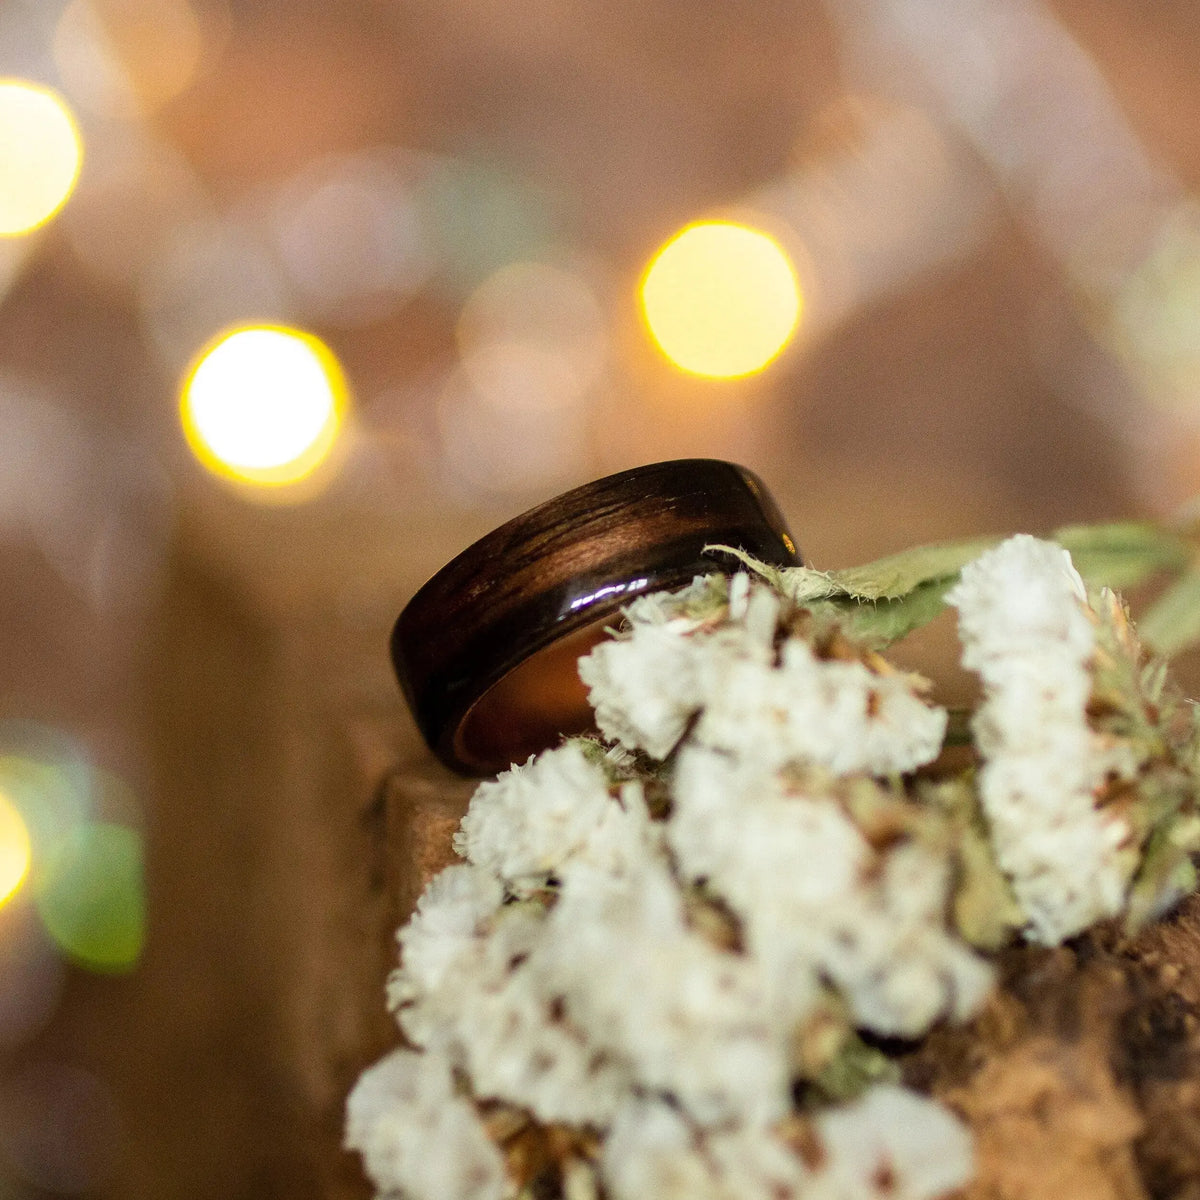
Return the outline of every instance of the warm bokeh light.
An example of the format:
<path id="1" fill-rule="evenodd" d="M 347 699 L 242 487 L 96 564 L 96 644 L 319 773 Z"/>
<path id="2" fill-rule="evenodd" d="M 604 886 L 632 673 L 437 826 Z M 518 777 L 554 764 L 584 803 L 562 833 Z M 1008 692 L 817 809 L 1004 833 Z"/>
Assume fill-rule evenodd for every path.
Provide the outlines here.
<path id="1" fill-rule="evenodd" d="M 801 295 L 795 270 L 784 248 L 767 233 L 733 222 L 702 222 L 687 226 L 656 253 L 641 283 L 641 300 L 644 317 L 655 340 L 669 359 L 686 372 L 716 378 L 734 378 L 760 371 L 778 356 L 794 332 L 800 315 Z"/>
<path id="2" fill-rule="evenodd" d="M 53 54 L 65 86 L 84 106 L 118 117 L 133 117 L 153 111 L 188 88 L 200 70 L 205 48 L 204 32 L 197 14 L 187 0 L 72 0 L 61 13 L 53 39 Z"/>
<path id="3" fill-rule="evenodd" d="M 200 353 L 185 381 L 181 405 L 182 422 L 190 445 L 202 463 L 216 473 L 244 483 L 272 486 L 296 483 L 311 475 L 330 454 L 341 427 L 347 394 L 343 373 L 333 353 L 317 337 L 289 327 L 264 325 L 240 327 L 222 334 Z"/>
<path id="4" fill-rule="evenodd" d="M 457 334 L 463 368 L 475 389 L 501 409 L 525 408 L 554 409 L 577 402 L 601 374 L 607 349 L 607 334 L 602 306 L 586 279 L 575 271 L 539 263 L 512 263 L 492 275 L 471 294 L 459 317 Z"/>
<path id="5" fill-rule="evenodd" d="M 430 169 L 421 156 L 383 147 L 352 154 L 333 155 L 309 164 L 281 187 L 271 206 L 269 221 L 273 247 L 308 320 L 340 326 L 370 325 L 384 319 L 427 284 L 437 267 L 438 255 L 428 217 L 418 200 L 418 183 Z"/>
<path id="6" fill-rule="evenodd" d="M 10 800 L 0 792 L 0 905 L 6 903 L 20 888 L 28 873 L 31 860 L 31 845 L 29 833 L 21 814 Z"/>
<path id="7" fill-rule="evenodd" d="M 49 89 L 23 80 L 5 79 L 0 80 L 0 236 L 14 236 L 29 233 L 48 222 L 67 201 L 78 179 L 82 161 L 82 141 L 74 118 L 62 98 Z"/>
<path id="8" fill-rule="evenodd" d="M 27 831 L 36 857 L 91 815 L 98 788 L 96 773 L 81 748 L 67 736 L 51 729 L 24 722 L 0 722 L 0 792 L 18 811 Z"/>

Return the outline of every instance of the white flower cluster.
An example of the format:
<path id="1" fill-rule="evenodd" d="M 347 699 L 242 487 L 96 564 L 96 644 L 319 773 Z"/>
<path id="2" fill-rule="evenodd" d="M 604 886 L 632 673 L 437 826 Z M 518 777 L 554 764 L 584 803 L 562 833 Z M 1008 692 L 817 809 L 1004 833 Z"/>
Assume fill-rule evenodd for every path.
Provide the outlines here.
<path id="1" fill-rule="evenodd" d="M 826 621 L 747 575 L 701 577 L 679 592 L 638 597 L 626 610 L 626 629 L 579 662 L 607 746 L 571 740 L 478 786 L 453 844 L 464 861 L 433 879 L 399 938 L 402 960 L 387 989 L 407 1044 L 364 1074 L 349 1101 L 346 1138 L 386 1200 L 524 1200 L 545 1190 L 547 1155 L 564 1200 L 935 1200 L 971 1177 L 971 1138 L 958 1120 L 934 1102 L 887 1081 L 865 1086 L 857 1032 L 917 1039 L 939 1021 L 965 1021 L 979 1010 L 995 974 L 959 930 L 992 947 L 969 913 L 1004 911 L 1000 937 L 1023 921 L 1029 938 L 1052 945 L 1122 911 L 1153 815 L 1178 800 L 1177 768 L 1157 748 L 1157 715 L 1145 718 L 1141 743 L 1127 731 L 1125 693 L 1142 705 L 1142 683 L 1113 685 L 1114 670 L 1140 669 L 1111 594 L 1097 615 L 1065 550 L 1018 535 L 967 565 L 946 600 L 958 610 L 964 664 L 981 675 L 985 696 L 972 725 L 983 767 L 943 785 L 910 775 L 940 755 L 948 716 L 923 698 L 924 682 L 850 646 Z M 1177 895 L 1168 856 L 1147 893 Z M 1169 768 L 1155 793 L 1143 769 L 1158 756 Z M 805 1088 L 828 1106 L 805 1115 L 795 1101 Z M 1142 809 L 1105 801 L 1137 784 Z M 538 1149 L 517 1144 L 527 1128 Z"/>
<path id="2" fill-rule="evenodd" d="M 604 1178 L 615 1200 L 772 1200 L 791 1196 L 808 1200 L 844 1200 L 848 1197 L 896 1198 L 902 1200 L 946 1195 L 969 1178 L 973 1167 L 970 1136 L 950 1113 L 903 1088 L 881 1083 L 868 1091 L 858 1100 L 817 1116 L 809 1162 L 767 1129 L 743 1127 L 712 1133 L 699 1148 L 692 1130 L 678 1113 L 659 1100 L 644 1098 L 631 1101 L 618 1116 L 605 1143 L 602 1160 Z"/>
<path id="3" fill-rule="evenodd" d="M 967 565 L 946 600 L 958 609 L 964 664 L 980 673 L 986 696 L 974 722 L 975 740 L 985 760 L 978 785 L 997 861 L 1009 877 L 1033 939 L 1053 945 L 1122 910 L 1133 861 L 1125 846 L 1131 833 L 1124 819 L 1096 807 L 1095 794 L 1106 779 L 1132 769 L 1088 724 L 1087 707 L 1092 689 L 1090 665 L 1096 646 L 1095 620 L 1081 579 L 1064 548 L 1026 535 L 1017 535 Z"/>
<path id="4" fill-rule="evenodd" d="M 615 743 L 661 760 L 653 779 L 571 741 L 478 787 L 454 843 L 465 861 L 435 878 L 400 936 L 401 964 L 389 983 L 389 999 L 410 1046 L 367 1073 L 351 1100 L 348 1136 L 384 1196 L 458 1200 L 469 1172 L 484 1199 L 496 1194 L 500 1156 L 485 1153 L 486 1126 L 468 1103 L 509 1105 L 546 1127 L 586 1132 L 597 1141 L 587 1177 L 611 1200 L 882 1200 L 934 1200 L 970 1177 L 970 1139 L 958 1121 L 933 1102 L 892 1084 L 877 1084 L 852 1103 L 828 1109 L 810 1122 L 803 1148 L 789 1137 L 794 1085 L 810 1070 L 801 1047 L 807 1025 L 833 1009 L 844 1023 L 885 1035 L 918 1036 L 940 1018 L 962 1020 L 976 1010 L 991 984 L 991 969 L 946 926 L 953 872 L 943 848 L 922 839 L 913 801 L 877 778 L 910 771 L 938 755 L 947 717 L 921 699 L 919 680 L 862 660 L 824 659 L 782 622 L 778 594 L 744 575 L 700 580 L 679 594 L 641 598 L 629 608 L 630 633 L 601 645 L 580 663 L 602 729 Z M 841 788 L 858 789 L 884 815 L 872 830 Z"/>
<path id="5" fill-rule="evenodd" d="M 776 1017 L 786 1025 L 803 1019 L 818 1000 L 824 981 L 831 982 L 849 1005 L 857 1025 L 883 1035 L 915 1037 L 944 1015 L 961 1021 L 975 1011 L 992 985 L 992 970 L 945 926 L 951 866 L 943 848 L 909 838 L 881 854 L 872 848 L 864 831 L 841 806 L 777 773 L 765 773 L 707 747 L 687 745 L 680 754 L 673 791 L 674 807 L 666 832 L 683 878 L 706 881 L 742 920 L 747 948 L 759 965 Z"/>
<path id="6" fill-rule="evenodd" d="M 819 764 L 838 774 L 864 772 L 881 775 L 912 770 L 937 756 L 945 733 L 946 713 L 925 704 L 914 689 L 914 678 L 900 673 L 882 674 L 857 661 L 820 660 L 801 637 L 789 637 L 776 649 L 779 595 L 739 574 L 731 587 L 727 615 L 714 629 L 711 617 L 686 615 L 701 589 L 715 586 L 710 580 L 697 580 L 690 592 L 642 597 L 627 609 L 628 633 L 600 644 L 579 665 L 601 732 L 614 742 L 664 759 L 680 740 L 692 719 L 699 715 L 694 740 L 773 770 L 794 759 Z"/>

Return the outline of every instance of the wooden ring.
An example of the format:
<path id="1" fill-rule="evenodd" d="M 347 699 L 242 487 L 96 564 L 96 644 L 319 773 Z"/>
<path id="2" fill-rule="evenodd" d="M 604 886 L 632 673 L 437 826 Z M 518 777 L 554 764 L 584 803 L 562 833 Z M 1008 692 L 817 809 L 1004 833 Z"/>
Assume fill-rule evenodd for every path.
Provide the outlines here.
<path id="1" fill-rule="evenodd" d="M 757 476 L 743 467 L 717 460 L 686 459 L 635 468 L 580 486 L 507 522 L 466 549 L 423 585 L 399 615 L 391 637 L 391 656 L 399 682 L 425 740 L 441 761 L 464 775 L 489 775 L 556 743 L 560 736 L 592 729 L 592 713 L 576 669 L 577 660 L 602 638 L 620 606 L 640 594 L 684 586 L 696 576 L 726 569 L 703 549 L 713 543 L 737 546 L 765 562 L 791 567 L 800 561 L 796 546 L 776 505 Z"/>

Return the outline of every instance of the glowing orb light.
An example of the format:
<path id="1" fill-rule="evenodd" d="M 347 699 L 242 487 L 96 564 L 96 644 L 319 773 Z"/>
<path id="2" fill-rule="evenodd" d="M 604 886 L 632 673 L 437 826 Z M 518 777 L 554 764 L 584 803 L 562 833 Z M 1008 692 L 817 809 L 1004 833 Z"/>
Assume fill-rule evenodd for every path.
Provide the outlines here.
<path id="1" fill-rule="evenodd" d="M 783 247 L 769 234 L 737 223 L 712 221 L 688 225 L 656 253 L 641 283 L 642 311 L 653 338 L 668 358 L 686 372 L 716 378 L 734 378 L 760 371 L 776 358 L 791 338 L 800 317 L 801 297 L 796 271 Z"/>
<path id="2" fill-rule="evenodd" d="M 28 873 L 31 860 L 31 845 L 29 833 L 21 814 L 8 798 L 0 793 L 0 906 L 8 901 L 20 888 Z"/>
<path id="3" fill-rule="evenodd" d="M 131 970 L 140 958 L 145 940 L 146 910 L 142 837 L 136 830 L 109 822 L 85 822 L 58 841 L 51 850 L 42 869 L 36 896 L 37 908 L 47 932 L 69 959 L 91 970 L 116 973 Z"/>
<path id="4" fill-rule="evenodd" d="M 82 163 L 82 141 L 74 117 L 62 99 L 52 90 L 23 80 L 0 79 L 0 236 L 13 236 L 30 233 L 50 220 L 67 201 L 77 181 Z"/>
<path id="5" fill-rule="evenodd" d="M 243 483 L 272 486 L 296 483 L 312 474 L 330 454 L 341 427 L 348 390 L 336 357 L 319 339 L 301 331 L 281 326 L 260 325 L 235 328 L 220 335 L 201 352 L 185 380 L 181 404 L 182 424 L 191 448 L 202 463 L 216 473 Z"/>

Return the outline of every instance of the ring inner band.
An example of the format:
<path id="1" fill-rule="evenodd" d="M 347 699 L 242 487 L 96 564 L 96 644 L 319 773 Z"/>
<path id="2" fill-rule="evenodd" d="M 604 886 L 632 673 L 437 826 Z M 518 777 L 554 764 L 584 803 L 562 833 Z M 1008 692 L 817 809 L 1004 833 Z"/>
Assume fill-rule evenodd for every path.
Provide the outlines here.
<path id="1" fill-rule="evenodd" d="M 605 631 L 619 616 L 611 612 L 536 651 L 492 685 L 467 712 L 454 736 L 454 753 L 464 764 L 488 771 L 507 756 L 516 764 L 556 742 L 558 737 L 584 733 L 594 728 L 594 716 L 587 700 L 587 689 L 578 676 L 577 661 L 606 636 Z"/>

